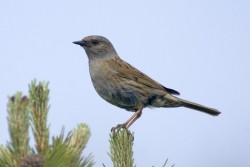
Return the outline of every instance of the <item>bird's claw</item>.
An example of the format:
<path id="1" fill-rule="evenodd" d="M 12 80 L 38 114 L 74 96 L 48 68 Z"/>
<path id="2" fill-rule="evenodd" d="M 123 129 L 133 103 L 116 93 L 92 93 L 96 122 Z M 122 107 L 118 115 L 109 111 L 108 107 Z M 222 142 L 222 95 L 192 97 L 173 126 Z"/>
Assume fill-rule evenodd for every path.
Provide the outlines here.
<path id="1" fill-rule="evenodd" d="M 119 124 L 111 129 L 111 130 L 113 137 L 118 136 L 116 135 L 120 134 L 118 133 L 124 130 L 127 132 L 127 136 L 131 136 L 132 137 L 132 141 L 134 141 L 134 137 L 132 133 L 128 130 L 127 125 L 126 123 L 122 124 Z M 121 134 L 122 134 L 124 133 L 119 133 Z"/>
<path id="2" fill-rule="evenodd" d="M 117 129 L 117 131 L 121 129 L 122 129 L 122 128 L 127 130 L 127 126 L 126 128 L 127 124 L 118 124 L 118 125 L 112 128 L 111 131 L 111 132 L 115 132 Z"/>

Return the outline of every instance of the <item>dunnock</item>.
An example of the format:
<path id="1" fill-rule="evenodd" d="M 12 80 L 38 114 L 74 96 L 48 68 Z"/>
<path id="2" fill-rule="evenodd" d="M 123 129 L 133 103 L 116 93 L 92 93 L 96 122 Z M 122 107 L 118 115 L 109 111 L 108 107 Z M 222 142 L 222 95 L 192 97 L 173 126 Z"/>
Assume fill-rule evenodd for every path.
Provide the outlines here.
<path id="1" fill-rule="evenodd" d="M 72 42 L 75 44 L 82 46 L 85 50 L 89 60 L 89 70 L 91 78 L 93 84 L 95 89 L 100 96 L 108 102 L 116 106 L 126 109 L 126 110 L 135 112 L 125 123 L 119 124 L 111 130 L 119 128 L 128 128 L 141 116 L 143 108 L 148 107 L 185 107 L 200 111 L 211 115 L 216 116 L 220 114 L 218 110 L 211 108 L 173 96 L 174 95 L 179 95 L 179 92 L 176 91 L 163 86 L 140 71 L 135 68 L 131 65 L 121 59 L 118 55 L 115 49 L 110 41 L 104 37 L 100 36 L 89 36 L 84 38 L 80 41 Z"/>

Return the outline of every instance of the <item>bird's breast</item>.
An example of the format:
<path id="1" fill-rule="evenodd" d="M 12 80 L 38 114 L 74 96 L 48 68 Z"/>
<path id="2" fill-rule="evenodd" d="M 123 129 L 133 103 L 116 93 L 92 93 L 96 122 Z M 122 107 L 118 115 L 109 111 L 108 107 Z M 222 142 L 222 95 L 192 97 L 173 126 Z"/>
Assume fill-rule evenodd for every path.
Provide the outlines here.
<path id="1" fill-rule="evenodd" d="M 139 98 L 140 98 L 138 93 L 129 87 L 125 84 L 124 83 L 123 78 L 118 77 L 114 75 L 115 73 L 116 72 L 104 63 L 100 62 L 96 62 L 91 64 L 90 65 L 89 67 L 91 79 L 94 87 L 97 93 L 104 99 L 110 103 L 119 107 L 129 110 L 134 110 L 138 107 L 139 103 Z"/>

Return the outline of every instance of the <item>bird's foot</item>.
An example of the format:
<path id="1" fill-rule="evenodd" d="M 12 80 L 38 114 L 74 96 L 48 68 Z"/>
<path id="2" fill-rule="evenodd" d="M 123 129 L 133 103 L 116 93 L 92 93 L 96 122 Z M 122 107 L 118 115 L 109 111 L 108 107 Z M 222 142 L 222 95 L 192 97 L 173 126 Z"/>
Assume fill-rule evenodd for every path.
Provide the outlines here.
<path id="1" fill-rule="evenodd" d="M 132 138 L 132 142 L 134 139 L 134 138 L 133 134 L 129 131 L 127 125 L 129 124 L 125 123 L 123 124 L 119 124 L 111 129 L 111 130 L 113 137 L 117 137 L 115 136 L 123 134 L 125 133 L 121 133 L 119 132 L 124 132 L 124 129 L 127 133 L 127 136 L 131 136 Z"/>
<path id="2" fill-rule="evenodd" d="M 119 124 L 111 129 L 111 132 L 113 132 L 117 131 L 121 129 L 126 129 L 127 131 L 127 126 L 126 128 L 127 124 L 125 123 L 123 124 Z"/>

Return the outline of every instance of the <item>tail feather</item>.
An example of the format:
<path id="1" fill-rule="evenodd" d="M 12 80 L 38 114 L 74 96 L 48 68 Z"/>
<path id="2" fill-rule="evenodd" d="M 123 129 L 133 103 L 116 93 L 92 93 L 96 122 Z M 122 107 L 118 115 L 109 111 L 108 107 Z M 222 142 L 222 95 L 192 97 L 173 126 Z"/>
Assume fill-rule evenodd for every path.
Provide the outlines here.
<path id="1" fill-rule="evenodd" d="M 185 100 L 178 98 L 178 99 L 181 103 L 183 107 L 185 107 L 196 110 L 209 114 L 213 116 L 216 116 L 220 114 L 222 112 L 220 112 L 216 109 L 207 107 L 196 103 Z"/>

